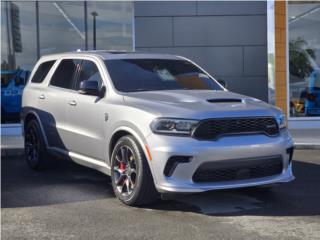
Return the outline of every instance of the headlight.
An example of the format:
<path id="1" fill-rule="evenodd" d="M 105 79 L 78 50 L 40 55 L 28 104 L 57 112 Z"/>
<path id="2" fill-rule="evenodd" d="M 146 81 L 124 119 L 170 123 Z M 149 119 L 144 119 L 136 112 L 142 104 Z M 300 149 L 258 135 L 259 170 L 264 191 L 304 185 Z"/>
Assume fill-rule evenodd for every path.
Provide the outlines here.
<path id="1" fill-rule="evenodd" d="M 199 121 L 195 120 L 182 119 L 164 118 L 159 118 L 154 120 L 151 124 L 151 128 L 154 133 L 174 135 L 191 135 L 191 133 L 193 129 Z"/>
<path id="2" fill-rule="evenodd" d="M 277 123 L 279 127 L 279 129 L 280 129 L 286 128 L 286 116 L 283 114 L 276 117 L 276 119 Z"/>

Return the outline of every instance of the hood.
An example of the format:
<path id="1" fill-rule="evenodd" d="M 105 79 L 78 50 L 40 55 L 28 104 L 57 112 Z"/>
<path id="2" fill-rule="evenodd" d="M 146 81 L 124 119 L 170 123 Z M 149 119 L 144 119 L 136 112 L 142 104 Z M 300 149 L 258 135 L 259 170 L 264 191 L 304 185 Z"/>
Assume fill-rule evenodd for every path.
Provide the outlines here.
<path id="1" fill-rule="evenodd" d="M 158 116 L 167 117 L 191 118 L 196 119 L 222 117 L 234 117 L 257 116 L 273 116 L 280 114 L 280 110 L 264 102 L 254 98 L 226 91 L 196 90 L 168 90 L 166 91 L 153 91 L 129 93 L 124 96 L 124 100 L 127 104 L 153 113 Z"/>

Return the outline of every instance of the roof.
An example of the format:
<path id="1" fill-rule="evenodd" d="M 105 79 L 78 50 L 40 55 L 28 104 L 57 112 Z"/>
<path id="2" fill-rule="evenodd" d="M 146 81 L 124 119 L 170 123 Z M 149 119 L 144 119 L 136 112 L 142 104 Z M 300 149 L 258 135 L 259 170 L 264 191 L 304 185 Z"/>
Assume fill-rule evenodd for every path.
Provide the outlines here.
<path id="1" fill-rule="evenodd" d="M 89 51 L 80 51 L 70 52 L 60 53 L 43 56 L 44 57 L 64 57 L 72 55 L 74 56 L 78 55 L 89 56 L 98 56 L 106 60 L 111 59 L 144 59 L 148 58 L 153 59 L 181 59 L 181 57 L 175 55 L 169 54 L 154 53 L 138 52 L 131 51 L 103 50 L 91 50 Z"/>

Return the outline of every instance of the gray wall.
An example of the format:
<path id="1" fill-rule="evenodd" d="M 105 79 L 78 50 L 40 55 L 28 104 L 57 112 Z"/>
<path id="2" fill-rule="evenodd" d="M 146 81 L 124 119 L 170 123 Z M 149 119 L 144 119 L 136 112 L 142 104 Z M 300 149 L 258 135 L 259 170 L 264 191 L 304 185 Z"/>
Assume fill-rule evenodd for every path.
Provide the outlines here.
<path id="1" fill-rule="evenodd" d="M 224 80 L 227 82 L 229 90 L 255 97 L 263 100 L 267 100 L 268 89 L 267 74 L 267 7 L 266 2 L 198 2 L 135 2 L 134 8 L 135 14 L 135 29 L 136 51 L 146 51 L 177 54 L 190 58 L 203 67 L 216 78 Z"/>

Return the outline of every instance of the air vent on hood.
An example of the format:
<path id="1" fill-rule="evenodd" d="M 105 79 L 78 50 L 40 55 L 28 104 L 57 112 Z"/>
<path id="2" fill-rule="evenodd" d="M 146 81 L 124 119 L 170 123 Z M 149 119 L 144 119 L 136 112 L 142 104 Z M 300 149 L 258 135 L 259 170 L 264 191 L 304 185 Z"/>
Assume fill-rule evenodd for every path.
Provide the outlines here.
<path id="1" fill-rule="evenodd" d="M 242 99 L 234 99 L 228 98 L 224 98 L 222 99 L 208 99 L 207 101 L 211 103 L 241 103 L 242 101 Z"/>

